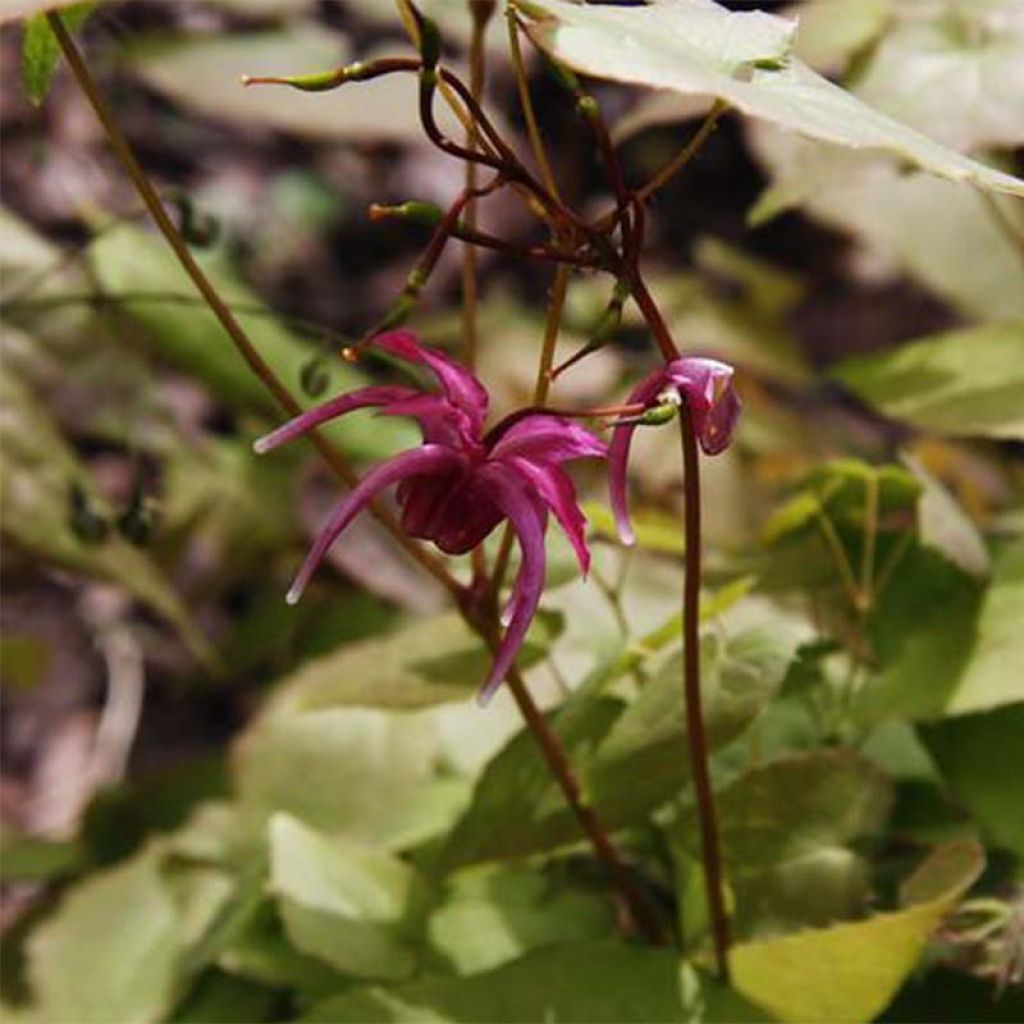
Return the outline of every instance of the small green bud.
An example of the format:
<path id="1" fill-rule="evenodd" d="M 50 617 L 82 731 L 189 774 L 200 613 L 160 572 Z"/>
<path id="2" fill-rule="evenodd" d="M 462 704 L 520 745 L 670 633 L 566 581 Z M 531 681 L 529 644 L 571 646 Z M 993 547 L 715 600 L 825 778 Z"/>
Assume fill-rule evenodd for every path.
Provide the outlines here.
<path id="1" fill-rule="evenodd" d="M 369 216 L 371 220 L 398 219 L 435 228 L 444 219 L 444 211 L 436 205 L 420 201 L 412 200 L 396 206 L 385 206 L 373 203 L 369 208 Z"/>

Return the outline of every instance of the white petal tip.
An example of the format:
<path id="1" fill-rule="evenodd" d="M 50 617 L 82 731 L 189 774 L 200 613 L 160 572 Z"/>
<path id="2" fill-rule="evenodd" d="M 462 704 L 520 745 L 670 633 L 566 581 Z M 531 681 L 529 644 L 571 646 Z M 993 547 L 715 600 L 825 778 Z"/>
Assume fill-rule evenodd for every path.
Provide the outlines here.
<path id="1" fill-rule="evenodd" d="M 293 606 L 297 605 L 302 595 L 302 588 L 298 586 L 292 586 L 287 593 L 285 597 L 286 604 Z"/>
<path id="2" fill-rule="evenodd" d="M 629 533 L 621 532 L 620 531 L 619 538 L 622 545 L 628 547 L 634 547 L 636 544 L 636 537 L 634 533 L 630 532 Z"/>
<path id="3" fill-rule="evenodd" d="M 270 450 L 270 446 L 266 438 L 260 438 L 253 442 L 252 447 L 253 452 L 258 455 L 264 454 Z"/>

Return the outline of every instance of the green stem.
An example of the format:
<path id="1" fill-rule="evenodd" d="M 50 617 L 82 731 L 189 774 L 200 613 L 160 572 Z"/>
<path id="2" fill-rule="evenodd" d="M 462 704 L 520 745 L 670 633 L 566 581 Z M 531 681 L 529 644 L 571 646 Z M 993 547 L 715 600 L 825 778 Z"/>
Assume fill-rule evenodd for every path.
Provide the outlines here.
<path id="1" fill-rule="evenodd" d="M 728 981 L 729 924 L 724 895 L 722 861 L 716 811 L 709 767 L 709 747 L 701 705 L 699 632 L 701 568 L 701 522 L 698 444 L 688 405 L 684 405 L 679 418 L 684 472 L 685 574 L 683 595 L 684 687 L 686 727 L 698 817 L 707 900 L 718 972 L 723 981 Z"/>

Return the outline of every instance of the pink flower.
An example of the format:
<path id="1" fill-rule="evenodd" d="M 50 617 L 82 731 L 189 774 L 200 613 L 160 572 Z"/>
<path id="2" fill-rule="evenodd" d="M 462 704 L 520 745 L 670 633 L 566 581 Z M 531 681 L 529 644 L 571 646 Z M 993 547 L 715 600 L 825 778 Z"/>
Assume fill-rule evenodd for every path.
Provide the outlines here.
<path id="1" fill-rule="evenodd" d="M 628 405 L 639 404 L 647 407 L 679 405 L 684 402 L 691 416 L 697 437 L 703 451 L 709 455 L 720 454 L 730 443 L 741 406 L 733 385 L 733 369 L 726 364 L 707 358 L 688 357 L 674 360 L 648 376 L 634 388 L 628 399 Z M 620 538 L 624 544 L 634 544 L 635 538 L 627 507 L 627 462 L 633 433 L 637 422 L 623 422 L 615 428 L 609 451 L 609 471 L 610 499 Z"/>
<path id="2" fill-rule="evenodd" d="M 439 395 L 399 386 L 371 386 L 337 397 L 297 417 L 255 443 L 256 452 L 264 453 L 335 417 L 360 408 L 379 407 L 381 414 L 410 416 L 420 423 L 424 444 L 377 465 L 332 511 L 286 597 L 295 604 L 331 544 L 380 490 L 395 483 L 403 528 L 412 536 L 431 541 L 448 554 L 463 554 L 478 546 L 504 519 L 509 521 L 519 541 L 522 559 L 506 614 L 507 628 L 478 699 L 484 704 L 501 683 L 517 655 L 539 603 L 546 572 L 544 537 L 549 509 L 554 514 L 574 548 L 585 575 L 590 563 L 585 537 L 586 520 L 578 504 L 572 481 L 559 464 L 585 456 L 605 457 L 607 446 L 575 422 L 547 413 L 514 414 L 484 433 L 488 394 L 476 377 L 443 354 L 423 346 L 410 331 L 394 331 L 375 338 L 376 348 L 430 369 L 440 385 Z"/>

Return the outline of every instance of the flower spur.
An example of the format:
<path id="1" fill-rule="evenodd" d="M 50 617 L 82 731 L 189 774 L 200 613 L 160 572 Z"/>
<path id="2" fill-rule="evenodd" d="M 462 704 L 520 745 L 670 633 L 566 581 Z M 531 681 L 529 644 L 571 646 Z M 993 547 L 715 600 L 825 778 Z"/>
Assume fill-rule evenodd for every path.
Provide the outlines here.
<path id="1" fill-rule="evenodd" d="M 578 424 L 555 414 L 540 412 L 515 413 L 484 433 L 484 424 L 489 402 L 487 391 L 474 375 L 443 354 L 421 344 L 413 333 L 399 329 L 374 338 L 374 348 L 431 370 L 441 389 L 439 394 L 401 386 L 370 386 L 336 397 L 300 415 L 254 443 L 256 453 L 265 453 L 336 417 L 360 408 L 375 407 L 384 415 L 405 415 L 419 421 L 424 443 L 376 466 L 333 508 L 287 595 L 288 603 L 296 603 L 327 551 L 352 520 L 383 489 L 396 483 L 402 526 L 411 536 L 431 541 L 447 554 L 464 554 L 478 545 L 507 518 L 518 540 L 522 558 L 503 621 L 507 626 L 478 699 L 485 704 L 500 685 L 514 661 L 539 604 L 546 574 L 545 535 L 548 510 L 554 514 L 573 547 L 585 576 L 590 564 L 585 535 L 586 519 L 578 503 L 573 483 L 560 464 L 580 457 L 606 457 L 606 445 Z"/>
<path id="2" fill-rule="evenodd" d="M 697 357 L 684 357 L 668 363 L 642 380 L 629 395 L 627 403 L 650 409 L 678 407 L 685 403 L 699 443 L 706 455 L 720 454 L 730 443 L 742 405 L 733 385 L 734 368 L 716 360 Z M 617 422 L 608 454 L 610 500 L 620 538 L 624 544 L 632 545 L 636 541 L 628 512 L 627 493 L 627 465 L 633 432 L 643 419 L 643 415 Z"/>

